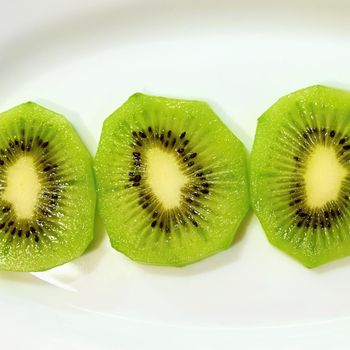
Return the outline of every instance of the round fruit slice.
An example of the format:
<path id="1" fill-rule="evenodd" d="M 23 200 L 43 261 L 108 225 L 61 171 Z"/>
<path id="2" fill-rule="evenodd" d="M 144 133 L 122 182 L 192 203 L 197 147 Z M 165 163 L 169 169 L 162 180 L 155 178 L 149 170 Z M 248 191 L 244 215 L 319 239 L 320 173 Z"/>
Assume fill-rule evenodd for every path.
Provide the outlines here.
<path id="1" fill-rule="evenodd" d="M 350 254 L 350 213 L 349 209 L 350 199 L 350 93 L 322 86 L 313 86 L 282 98 L 259 118 L 251 160 L 251 192 L 253 207 L 271 243 L 299 260 L 308 267 L 313 267 Z"/>
<path id="2" fill-rule="evenodd" d="M 95 163 L 100 211 L 108 232 L 113 247 L 139 262 L 163 265 L 180 266 L 195 262 L 230 246 L 240 223 L 247 211 L 249 203 L 247 190 L 246 155 L 243 145 L 220 120 L 204 102 L 178 100 L 135 94 L 105 121 Z"/>
<path id="3" fill-rule="evenodd" d="M 17 271 L 38 271 L 45 270 L 69 261 L 81 255 L 93 238 L 95 201 L 94 183 L 90 155 L 71 125 L 65 118 L 34 103 L 28 102 L 0 114 L 0 270 Z"/>

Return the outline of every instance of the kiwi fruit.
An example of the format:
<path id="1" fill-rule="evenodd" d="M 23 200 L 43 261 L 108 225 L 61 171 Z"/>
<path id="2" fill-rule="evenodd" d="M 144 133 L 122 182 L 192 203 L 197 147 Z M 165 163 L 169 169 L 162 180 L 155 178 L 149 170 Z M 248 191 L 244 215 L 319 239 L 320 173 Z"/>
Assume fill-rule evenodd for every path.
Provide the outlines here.
<path id="1" fill-rule="evenodd" d="M 91 157 L 70 123 L 62 116 L 31 102 L 27 102 L 0 114 L 0 271 L 42 271 L 65 263 L 81 255 L 93 239 L 95 202 L 95 191 Z"/>
<path id="2" fill-rule="evenodd" d="M 282 97 L 259 118 L 251 159 L 251 193 L 252 205 L 271 243 L 300 261 L 306 266 L 312 268 L 333 260 L 350 255 L 350 93 L 325 86 L 313 86 Z"/>
<path id="3" fill-rule="evenodd" d="M 109 235 L 112 246 L 132 259 L 139 262 L 158 265 L 181 266 L 198 261 L 230 246 L 239 226 L 249 207 L 246 155 L 243 145 L 204 102 L 181 100 L 146 95 L 137 93 L 105 120 L 95 160 L 95 165 L 99 210 Z"/>

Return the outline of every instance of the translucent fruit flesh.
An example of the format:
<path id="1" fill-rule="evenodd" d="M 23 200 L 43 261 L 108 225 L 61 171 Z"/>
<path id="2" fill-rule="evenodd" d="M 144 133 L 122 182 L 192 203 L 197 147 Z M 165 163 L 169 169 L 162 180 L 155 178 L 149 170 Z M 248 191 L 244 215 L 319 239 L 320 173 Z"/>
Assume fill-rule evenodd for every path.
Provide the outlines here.
<path id="1" fill-rule="evenodd" d="M 247 187 L 246 156 L 242 143 L 234 136 L 205 103 L 194 101 L 186 101 L 135 94 L 105 121 L 95 161 L 99 208 L 113 247 L 139 262 L 162 265 L 181 266 L 200 260 L 230 246 L 240 224 L 248 209 L 249 204 Z"/>
<path id="2" fill-rule="evenodd" d="M 0 270 L 13 271 L 42 271 L 65 263 L 81 255 L 93 239 L 94 227 L 95 193 L 91 158 L 85 147 L 71 125 L 65 118 L 34 103 L 28 102 L 0 114 Z"/>
<path id="3" fill-rule="evenodd" d="M 335 259 L 350 255 L 350 137 L 350 93 L 322 86 L 315 86 L 295 92 L 282 98 L 259 118 L 250 164 L 251 172 L 251 194 L 252 204 L 270 242 L 309 267 L 315 267 Z"/>

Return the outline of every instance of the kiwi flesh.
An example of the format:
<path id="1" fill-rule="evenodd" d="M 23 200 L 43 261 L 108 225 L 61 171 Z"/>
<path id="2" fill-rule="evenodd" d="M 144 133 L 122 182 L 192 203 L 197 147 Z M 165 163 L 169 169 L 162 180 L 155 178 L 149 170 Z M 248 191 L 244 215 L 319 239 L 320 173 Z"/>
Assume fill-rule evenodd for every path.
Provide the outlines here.
<path id="1" fill-rule="evenodd" d="M 230 246 L 240 223 L 247 212 L 249 206 L 246 164 L 246 154 L 242 144 L 204 102 L 181 100 L 146 95 L 138 93 L 133 96 L 109 117 L 105 120 L 95 160 L 95 164 L 99 209 L 113 247 L 137 262 L 160 265 L 181 266 L 198 261 Z"/>
<path id="2" fill-rule="evenodd" d="M 65 263 L 81 255 L 93 239 L 94 226 L 95 192 L 91 157 L 77 134 L 71 125 L 64 117 L 34 103 L 28 102 L 0 114 L 0 271 L 42 271 Z"/>
<path id="3" fill-rule="evenodd" d="M 312 268 L 339 258 L 350 255 L 350 99 L 350 93 L 325 86 L 312 86 L 283 97 L 261 116 L 258 123 L 251 159 L 251 193 L 252 205 L 271 243 L 297 259 L 308 267 Z"/>

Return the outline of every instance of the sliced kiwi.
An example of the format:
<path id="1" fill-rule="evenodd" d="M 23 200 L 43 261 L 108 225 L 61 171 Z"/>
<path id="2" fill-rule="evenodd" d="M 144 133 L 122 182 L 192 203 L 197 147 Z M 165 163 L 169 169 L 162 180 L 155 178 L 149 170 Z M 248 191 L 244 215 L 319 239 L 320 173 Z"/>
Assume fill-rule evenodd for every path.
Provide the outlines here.
<path id="1" fill-rule="evenodd" d="M 189 101 L 135 94 L 105 121 L 95 161 L 99 208 L 107 229 L 113 247 L 139 262 L 161 265 L 180 266 L 195 262 L 230 246 L 240 223 L 248 209 L 249 201 L 247 191 L 246 156 L 243 145 L 229 130 L 212 111 L 206 103 L 195 101 Z"/>
<path id="2" fill-rule="evenodd" d="M 315 86 L 295 92 L 281 99 L 262 115 L 258 123 L 251 159 L 251 193 L 253 206 L 269 240 L 276 246 L 299 260 L 308 267 L 314 267 L 335 259 L 350 255 L 350 93 L 323 86 Z"/>
<path id="3" fill-rule="evenodd" d="M 95 200 L 94 183 L 90 156 L 73 128 L 64 117 L 33 103 L 28 102 L 0 114 L 0 270 L 15 271 L 38 271 L 45 270 L 69 261 L 81 255 L 93 238 Z"/>

